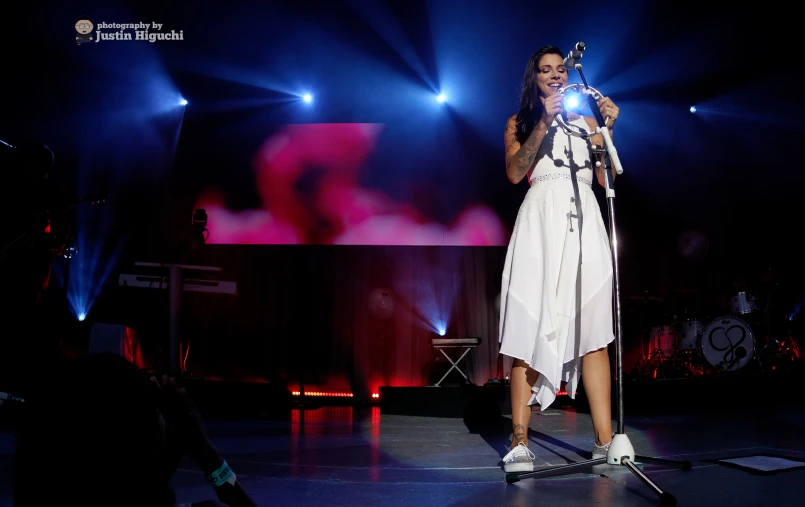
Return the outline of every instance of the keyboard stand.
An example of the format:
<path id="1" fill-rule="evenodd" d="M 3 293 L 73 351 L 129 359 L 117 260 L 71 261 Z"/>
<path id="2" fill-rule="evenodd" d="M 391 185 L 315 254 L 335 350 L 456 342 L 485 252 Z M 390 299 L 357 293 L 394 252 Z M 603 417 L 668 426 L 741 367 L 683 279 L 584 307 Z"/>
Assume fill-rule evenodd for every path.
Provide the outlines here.
<path id="1" fill-rule="evenodd" d="M 167 287 L 169 294 L 169 373 L 176 377 L 184 375 L 184 366 L 181 356 L 180 344 L 182 301 L 182 291 L 207 292 L 222 292 L 212 287 L 206 287 L 197 285 L 185 287 L 184 272 L 213 273 L 222 273 L 221 268 L 215 267 L 143 262 L 135 262 L 134 266 L 141 268 L 147 268 L 156 269 L 163 272 L 168 270 L 168 280 Z M 145 287 L 154 288 L 165 288 L 161 282 L 145 282 Z M 121 286 L 127 280 L 129 275 L 121 275 Z M 232 292 L 226 292 L 236 296 L 236 289 L 232 288 Z M 160 280 L 165 279 L 158 276 Z"/>
<path id="2" fill-rule="evenodd" d="M 481 342 L 481 338 L 431 338 L 431 347 L 438 349 L 452 365 L 439 381 L 435 383 L 433 387 L 441 387 L 441 384 L 454 369 L 460 373 L 464 377 L 468 384 L 470 383 L 468 376 L 459 366 L 461 362 L 469 352 L 478 346 Z M 465 349 L 455 362 L 445 351 L 445 349 L 457 349 Z"/>

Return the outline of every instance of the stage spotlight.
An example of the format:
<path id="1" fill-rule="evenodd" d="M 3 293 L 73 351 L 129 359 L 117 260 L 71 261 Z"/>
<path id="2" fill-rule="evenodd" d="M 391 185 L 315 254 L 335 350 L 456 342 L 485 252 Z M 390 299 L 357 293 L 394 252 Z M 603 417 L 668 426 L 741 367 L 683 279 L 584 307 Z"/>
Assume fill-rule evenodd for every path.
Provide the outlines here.
<path id="1" fill-rule="evenodd" d="M 303 101 L 307 103 L 311 103 L 312 101 L 312 95 L 310 94 L 304 94 L 302 97 Z"/>
<path id="2" fill-rule="evenodd" d="M 87 316 L 83 313 L 79 313 L 79 315 L 77 317 L 79 321 L 84 321 L 86 317 Z"/>
<path id="3" fill-rule="evenodd" d="M 690 108 L 690 112 L 692 113 L 696 113 L 696 108 L 695 106 L 691 106 Z"/>
<path id="4" fill-rule="evenodd" d="M 565 99 L 565 107 L 571 109 L 575 108 L 579 106 L 579 99 L 577 95 L 578 94 L 568 94 Z"/>
<path id="5" fill-rule="evenodd" d="M 186 106 L 188 102 L 186 101 L 188 100 L 182 99 L 181 99 L 179 103 L 182 106 Z"/>
<path id="6" fill-rule="evenodd" d="M 446 100 L 446 96 L 444 93 L 437 95 L 436 100 L 440 103 L 444 103 Z"/>

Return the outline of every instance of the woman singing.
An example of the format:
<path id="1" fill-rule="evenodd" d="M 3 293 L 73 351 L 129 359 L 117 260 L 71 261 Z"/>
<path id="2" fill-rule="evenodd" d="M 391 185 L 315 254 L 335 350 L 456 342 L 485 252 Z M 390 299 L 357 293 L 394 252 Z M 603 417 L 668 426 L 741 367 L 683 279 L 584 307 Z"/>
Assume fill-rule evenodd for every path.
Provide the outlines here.
<path id="1" fill-rule="evenodd" d="M 519 112 L 508 120 L 505 135 L 506 169 L 509 180 L 515 185 L 527 176 L 530 187 L 520 208 L 508 248 L 502 280 L 500 327 L 500 352 L 514 359 L 511 375 L 511 392 L 513 435 L 510 452 L 503 459 L 505 472 L 532 472 L 534 455 L 528 448 L 527 432 L 532 405 L 539 404 L 542 411 L 550 406 L 564 382 L 569 396 L 574 397 L 581 375 L 590 406 L 595 435 L 593 458 L 605 457 L 612 438 L 612 427 L 610 403 L 611 377 L 607 347 L 614 339 L 612 315 L 612 261 L 608 237 L 592 187 L 595 159 L 602 163 L 595 171 L 599 184 L 606 185 L 603 158 L 592 154 L 593 145 L 601 146 L 604 140 L 597 134 L 590 141 L 566 134 L 557 124 L 555 117 L 562 113 L 569 123 L 591 131 L 597 127 L 595 119 L 563 111 L 563 95 L 557 91 L 568 84 L 568 76 L 560 49 L 546 45 L 531 57 L 525 70 Z M 609 98 L 602 98 L 597 105 L 611 130 L 618 116 L 618 109 Z"/>

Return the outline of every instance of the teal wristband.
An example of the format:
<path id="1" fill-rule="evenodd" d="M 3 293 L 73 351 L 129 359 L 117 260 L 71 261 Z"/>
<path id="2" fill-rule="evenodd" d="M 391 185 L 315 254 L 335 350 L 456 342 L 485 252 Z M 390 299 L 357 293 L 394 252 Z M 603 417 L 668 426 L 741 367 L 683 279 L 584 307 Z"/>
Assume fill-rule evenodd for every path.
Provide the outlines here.
<path id="1" fill-rule="evenodd" d="M 236 477 L 232 470 L 229 466 L 225 460 L 220 468 L 206 477 L 215 489 L 228 482 L 233 485 L 235 485 Z"/>

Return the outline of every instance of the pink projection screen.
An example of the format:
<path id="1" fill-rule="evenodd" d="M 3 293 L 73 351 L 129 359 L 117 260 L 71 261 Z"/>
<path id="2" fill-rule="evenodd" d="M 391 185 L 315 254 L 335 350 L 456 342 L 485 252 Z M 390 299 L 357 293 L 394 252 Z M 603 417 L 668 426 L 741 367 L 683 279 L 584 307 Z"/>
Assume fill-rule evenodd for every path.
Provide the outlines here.
<path id="1" fill-rule="evenodd" d="M 226 203 L 232 201 L 222 186 L 206 186 L 197 197 L 195 209 L 204 208 L 208 214 L 209 244 L 287 244 L 498 246 L 508 242 L 508 228 L 482 198 L 455 207 L 448 220 L 430 216 L 427 207 L 394 191 L 408 184 L 406 173 L 398 174 L 384 185 L 365 183 L 370 172 L 379 170 L 371 164 L 371 156 L 377 149 L 384 126 L 380 124 L 348 123 L 344 124 L 302 124 L 286 126 L 268 136 L 252 156 L 253 188 L 259 204 L 246 209 L 235 209 Z M 410 178 L 428 179 L 420 174 Z M 451 192 L 446 185 L 442 192 Z"/>

